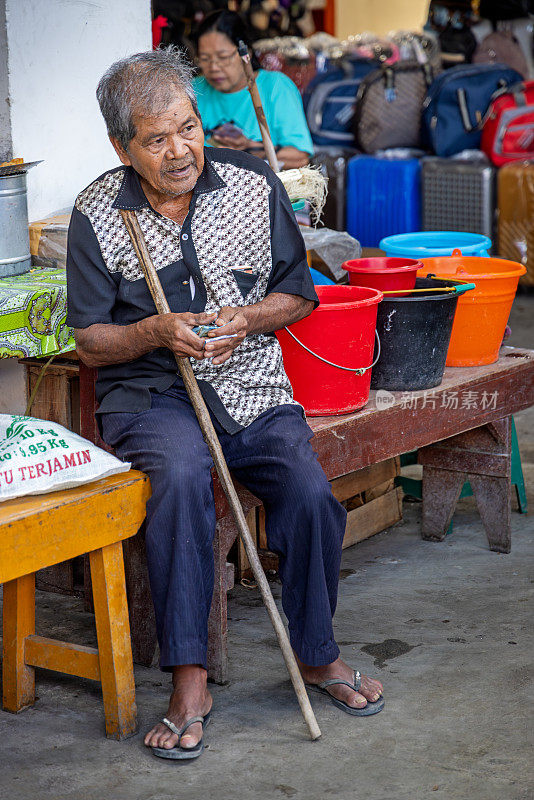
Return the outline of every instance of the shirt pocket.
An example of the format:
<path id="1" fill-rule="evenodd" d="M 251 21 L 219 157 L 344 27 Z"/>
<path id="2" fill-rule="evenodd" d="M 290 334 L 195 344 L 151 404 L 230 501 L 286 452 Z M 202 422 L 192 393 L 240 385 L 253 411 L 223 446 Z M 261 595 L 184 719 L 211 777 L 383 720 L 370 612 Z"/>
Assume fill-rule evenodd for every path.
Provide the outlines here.
<path id="1" fill-rule="evenodd" d="M 259 275 L 239 269 L 232 269 L 231 271 L 241 292 L 243 298 L 246 298 L 247 296 L 257 283 Z"/>
<path id="2" fill-rule="evenodd" d="M 148 316 L 155 314 L 155 305 L 144 277 L 134 280 L 129 280 L 122 276 L 119 285 L 117 297 L 117 304 L 120 311 L 119 316 L 126 322 L 135 322 Z M 191 301 L 191 292 L 189 278 L 189 273 L 182 260 L 158 270 L 157 274 L 159 278 L 171 311 L 176 313 L 188 311 Z"/>

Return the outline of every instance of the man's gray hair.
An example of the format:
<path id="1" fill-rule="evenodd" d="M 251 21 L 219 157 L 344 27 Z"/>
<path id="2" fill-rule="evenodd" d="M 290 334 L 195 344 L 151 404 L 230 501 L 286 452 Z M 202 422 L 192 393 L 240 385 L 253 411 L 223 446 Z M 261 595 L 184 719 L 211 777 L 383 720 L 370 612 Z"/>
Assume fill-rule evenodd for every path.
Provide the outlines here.
<path id="1" fill-rule="evenodd" d="M 135 54 L 112 64 L 100 80 L 96 92 L 101 111 L 107 126 L 108 135 L 117 139 L 125 150 L 136 134 L 133 115 L 145 116 L 161 113 L 169 102 L 175 89 L 182 90 L 190 100 L 194 111 L 200 119 L 197 102 L 192 83 L 193 69 L 185 53 L 176 47 L 171 46 L 151 51 Z"/>

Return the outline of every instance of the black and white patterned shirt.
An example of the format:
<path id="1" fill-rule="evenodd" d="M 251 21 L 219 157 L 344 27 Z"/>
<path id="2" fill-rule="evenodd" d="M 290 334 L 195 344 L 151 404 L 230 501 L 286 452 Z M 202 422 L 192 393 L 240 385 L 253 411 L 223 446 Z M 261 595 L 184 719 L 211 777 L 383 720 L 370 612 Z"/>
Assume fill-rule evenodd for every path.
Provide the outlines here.
<path id="1" fill-rule="evenodd" d="M 78 195 L 69 228 L 67 266 L 68 302 L 68 325 L 83 329 L 95 323 L 130 324 L 157 313 L 119 210 L 135 210 L 172 312 L 211 312 L 225 306 L 244 306 L 259 302 L 272 292 L 295 294 L 318 303 L 306 260 L 306 251 L 287 195 L 277 176 L 259 159 L 235 150 L 205 148 L 205 165 L 195 187 L 187 216 L 182 227 L 152 209 L 141 187 L 138 174 L 130 167 L 120 167 L 102 175 Z M 225 429 L 231 433 L 241 429 L 271 407 L 294 402 L 291 386 L 284 370 L 280 345 L 273 334 L 249 335 L 222 366 L 213 366 L 210 360 L 191 361 L 204 398 Z M 138 412 L 151 407 L 150 390 L 165 391 L 178 379 L 174 354 L 162 347 L 131 362 L 98 368 L 97 396 L 100 413 L 124 411 Z"/>

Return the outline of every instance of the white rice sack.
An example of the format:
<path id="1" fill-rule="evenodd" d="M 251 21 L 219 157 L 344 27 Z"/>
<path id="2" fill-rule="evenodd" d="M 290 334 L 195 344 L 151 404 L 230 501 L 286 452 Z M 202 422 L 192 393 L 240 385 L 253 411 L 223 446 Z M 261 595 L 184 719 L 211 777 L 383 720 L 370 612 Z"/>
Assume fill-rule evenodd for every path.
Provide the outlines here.
<path id="1" fill-rule="evenodd" d="M 74 433 L 55 423 L 30 417 L 0 414 L 0 501 L 31 494 L 41 494 L 74 487 L 129 470 L 132 465 L 122 461 Z"/>

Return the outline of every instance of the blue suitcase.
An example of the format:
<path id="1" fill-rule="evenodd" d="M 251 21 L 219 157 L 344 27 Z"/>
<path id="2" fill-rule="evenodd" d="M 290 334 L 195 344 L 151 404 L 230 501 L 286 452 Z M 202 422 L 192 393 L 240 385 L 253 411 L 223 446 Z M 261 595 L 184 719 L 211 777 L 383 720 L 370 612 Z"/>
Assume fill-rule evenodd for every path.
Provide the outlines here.
<path id="1" fill-rule="evenodd" d="M 364 247 L 376 248 L 383 237 L 389 235 L 420 230 L 421 222 L 421 166 L 418 158 L 399 159 L 382 156 L 359 155 L 349 160 L 347 168 L 347 201 L 346 208 L 347 230 Z"/>

